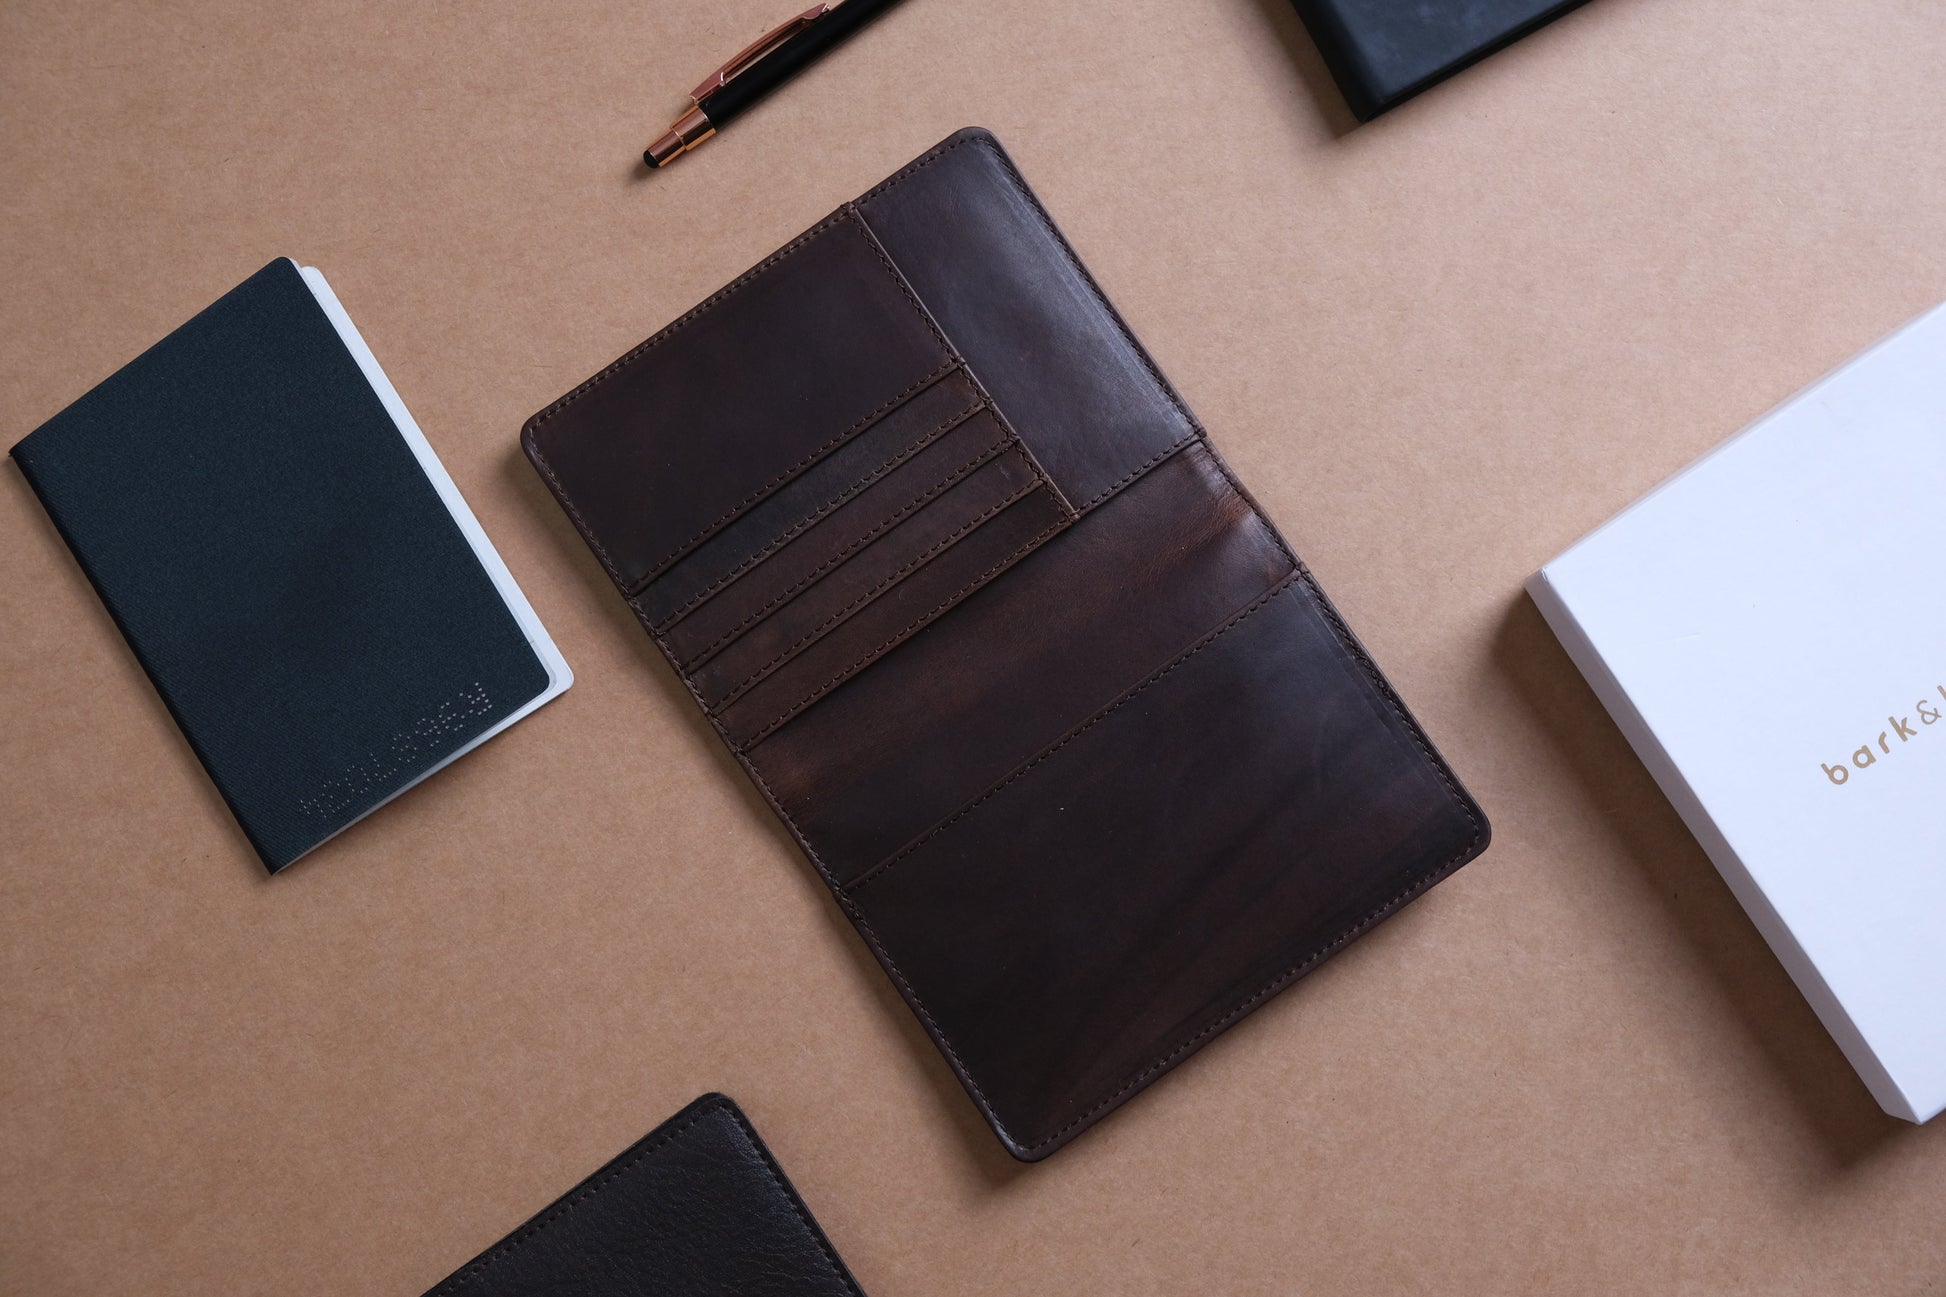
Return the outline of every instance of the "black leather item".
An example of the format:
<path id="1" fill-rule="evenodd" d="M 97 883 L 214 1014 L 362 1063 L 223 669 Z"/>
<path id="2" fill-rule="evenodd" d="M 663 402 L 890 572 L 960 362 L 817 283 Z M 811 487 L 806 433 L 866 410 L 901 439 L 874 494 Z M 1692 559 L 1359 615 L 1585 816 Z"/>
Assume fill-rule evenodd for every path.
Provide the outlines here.
<path id="1" fill-rule="evenodd" d="M 1583 0 L 1351 0 L 1293 0 L 1356 117 L 1366 122 L 1580 5 Z"/>
<path id="2" fill-rule="evenodd" d="M 804 850 L 1007 1148 L 1026 1161 L 1046 1156 L 1276 992 L 1484 848 L 1488 826 L 1326 599 L 1101 294 L 990 134 L 964 130 L 825 220 L 529 422 L 527 452 L 698 703 Z"/>
<path id="3" fill-rule="evenodd" d="M 863 1297 L 858 1286 L 742 1112 L 726 1095 L 708 1094 L 699 1098 L 425 1295 L 431 1297 L 803 1297 Z"/>

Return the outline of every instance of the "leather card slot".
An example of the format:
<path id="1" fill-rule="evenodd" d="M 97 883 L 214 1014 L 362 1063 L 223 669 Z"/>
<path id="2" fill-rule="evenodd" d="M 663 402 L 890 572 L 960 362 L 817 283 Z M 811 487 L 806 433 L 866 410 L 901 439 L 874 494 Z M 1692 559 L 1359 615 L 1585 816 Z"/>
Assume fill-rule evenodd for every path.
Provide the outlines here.
<path id="1" fill-rule="evenodd" d="M 797 613 L 785 613 L 783 607 L 966 479 L 1010 444 L 1008 432 L 984 409 L 951 428 L 680 619 L 664 631 L 664 640 L 684 670 L 696 670 L 774 614 L 781 620 L 763 629 L 752 649 L 767 656 L 780 650 L 803 632 Z M 738 658 L 747 674 L 749 658 Z M 819 606 L 814 598 L 805 611 Z M 740 669 L 731 665 L 721 675 Z"/>
<path id="2" fill-rule="evenodd" d="M 718 711 L 720 721 L 740 745 L 750 747 L 917 633 L 1071 523 L 1074 515 L 1049 485 L 1034 475 L 1024 488 L 1014 488 L 962 524 L 915 570 L 745 690 Z M 1009 487 L 1020 475 L 1008 470 L 1025 461 L 1018 451 L 1009 451 L 987 469 Z"/>
<path id="3" fill-rule="evenodd" d="M 1022 1157 L 1042 1153 L 1183 1058 L 1220 1029 L 1473 855 L 1485 844 L 1485 821 L 1439 766 L 1402 710 L 1354 657 L 1312 585 L 1299 573 L 846 891 L 847 905 L 883 947 Z"/>
<path id="4" fill-rule="evenodd" d="M 695 689 L 715 710 L 727 707 L 805 650 L 963 542 L 1014 501 L 1043 483 L 1016 446 L 993 447 L 986 461 L 913 514 L 818 579 L 795 598 L 775 609 L 689 676 Z"/>
<path id="5" fill-rule="evenodd" d="M 637 594 L 636 607 L 656 629 L 662 630 L 947 432 L 978 409 L 983 398 L 964 369 L 954 369 L 879 416 L 877 420 L 686 555 Z"/>
<path id="6" fill-rule="evenodd" d="M 618 586 L 632 592 L 958 365 L 956 355 L 861 221 L 847 208 L 822 222 L 532 418 L 523 432 L 524 447 Z"/>
<path id="7" fill-rule="evenodd" d="M 767 784 L 840 884 L 849 881 L 954 811 L 1289 575 L 1296 565 L 1268 527 L 1223 475 L 1211 451 L 1192 445 L 1086 515 L 1085 521 L 1052 539 L 941 622 L 772 734 L 751 756 Z"/>

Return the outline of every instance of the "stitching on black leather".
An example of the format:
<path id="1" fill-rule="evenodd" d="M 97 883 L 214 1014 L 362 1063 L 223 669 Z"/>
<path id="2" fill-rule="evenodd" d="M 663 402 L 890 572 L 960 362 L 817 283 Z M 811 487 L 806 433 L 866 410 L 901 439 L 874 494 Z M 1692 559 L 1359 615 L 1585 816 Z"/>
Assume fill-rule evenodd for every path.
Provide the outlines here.
<path id="1" fill-rule="evenodd" d="M 937 617 L 1070 523 L 1071 519 L 1056 503 L 1056 521 L 950 595 L 934 608 L 919 616 L 905 628 L 889 637 L 850 666 L 834 674 L 829 680 L 754 733 L 747 743 L 753 746 L 796 715 Z M 1037 482 L 1019 492 L 988 513 L 989 517 L 1043 489 L 1044 484 Z"/>
<path id="2" fill-rule="evenodd" d="M 972 403 L 898 451 L 895 455 L 840 491 L 730 571 L 716 579 L 667 616 L 661 624 L 663 630 L 668 631 L 713 595 L 759 564 L 864 489 L 909 460 L 987 406 L 984 398 L 976 397 Z M 654 582 L 646 578 L 634 588 L 634 598 Z"/>
<path id="3" fill-rule="evenodd" d="M 1037 475 L 1030 482 L 959 526 L 818 624 L 726 693 L 719 705 L 726 708 L 769 675 L 854 613 L 989 520 L 1043 485 Z M 990 449 L 977 467 L 998 459 L 1010 446 L 1004 441 Z"/>
<path id="4" fill-rule="evenodd" d="M 900 274 L 896 270 L 850 203 L 821 221 L 534 416 L 528 425 L 532 455 L 626 595 L 633 594 L 604 546 L 586 526 L 585 520 L 568 500 L 541 446 L 541 429 L 562 410 L 728 298 L 755 278 L 840 221 L 847 221 L 858 232 L 947 357 L 945 363 L 761 487 L 694 536 L 677 545 L 672 552 L 648 566 L 644 581 L 665 569 L 675 559 L 757 501 L 893 407 L 960 365 L 956 352 Z"/>
<path id="5" fill-rule="evenodd" d="M 951 469 L 945 477 L 928 487 L 789 587 L 775 594 L 759 608 L 717 638 L 690 659 L 688 669 L 695 670 L 784 602 L 788 601 L 889 529 L 997 457 L 1013 444 L 1005 435 L 985 446 L 971 458 Z"/>
<path id="6" fill-rule="evenodd" d="M 566 1218 L 576 1208 L 635 1167 L 642 1160 L 668 1146 L 712 1114 L 721 1113 L 731 1118 L 743 1133 L 752 1150 L 758 1153 L 774 1186 L 786 1198 L 838 1278 L 845 1283 L 849 1292 L 862 1295 L 776 1162 L 741 1112 L 720 1095 L 697 1107 L 683 1124 L 650 1136 L 597 1179 L 578 1188 L 508 1236 L 435 1288 L 427 1297 L 451 1297 L 477 1282 L 492 1266 L 512 1255 L 548 1226 Z"/>
<path id="7" fill-rule="evenodd" d="M 583 1202 L 629 1171 L 643 1158 L 665 1147 L 697 1125 L 709 1113 L 721 1107 L 713 1104 L 697 1110 L 685 1122 L 638 1148 L 622 1162 L 609 1168 L 606 1174 L 553 1204 L 539 1215 L 501 1240 L 473 1262 L 445 1281 L 427 1297 L 456 1292 L 477 1279 L 490 1267 L 509 1256 L 553 1223 L 564 1218 Z"/>
<path id="8" fill-rule="evenodd" d="M 790 1183 L 772 1154 L 742 1113 L 732 1105 L 723 1105 L 745 1135 L 752 1150 L 758 1154 L 774 1184 L 784 1195 L 812 1240 L 816 1244 L 837 1277 L 855 1297 L 865 1297 L 810 1213 L 808 1207 Z"/>

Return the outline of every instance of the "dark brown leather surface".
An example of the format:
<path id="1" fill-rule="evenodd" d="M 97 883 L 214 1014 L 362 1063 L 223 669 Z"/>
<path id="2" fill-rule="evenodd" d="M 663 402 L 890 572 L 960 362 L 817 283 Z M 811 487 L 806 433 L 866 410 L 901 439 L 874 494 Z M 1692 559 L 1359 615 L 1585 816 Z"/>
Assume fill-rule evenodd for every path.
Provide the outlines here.
<path id="1" fill-rule="evenodd" d="M 1243 490 L 1057 232 L 991 135 L 963 130 L 805 234 L 528 423 L 525 449 L 709 718 L 777 810 L 1011 1153 L 1043 1157 L 1363 931 L 1485 848 L 1488 825 L 1295 556 Z"/>

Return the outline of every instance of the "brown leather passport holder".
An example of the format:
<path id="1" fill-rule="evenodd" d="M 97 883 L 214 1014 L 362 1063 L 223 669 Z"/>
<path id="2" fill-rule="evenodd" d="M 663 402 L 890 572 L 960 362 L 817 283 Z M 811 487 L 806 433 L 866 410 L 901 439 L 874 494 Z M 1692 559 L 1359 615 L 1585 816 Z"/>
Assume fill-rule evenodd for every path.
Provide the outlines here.
<path id="1" fill-rule="evenodd" d="M 966 129 L 828 217 L 529 421 L 525 450 L 710 721 L 785 823 L 1008 1149 L 1024 1161 L 1046 1156 L 1264 1001 L 1485 848 L 1488 825 L 1294 553 L 1239 483 L 1082 266 L 991 134 Z"/>

